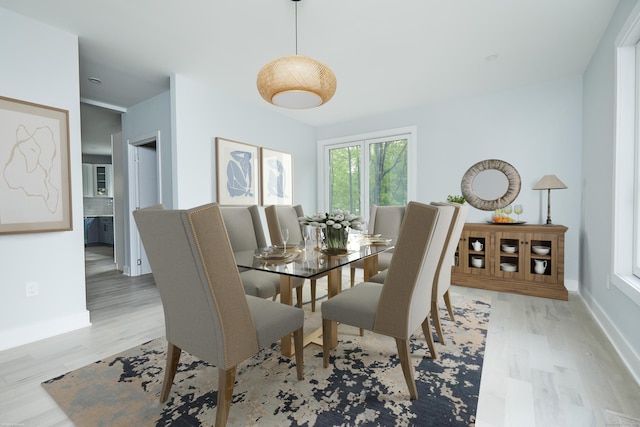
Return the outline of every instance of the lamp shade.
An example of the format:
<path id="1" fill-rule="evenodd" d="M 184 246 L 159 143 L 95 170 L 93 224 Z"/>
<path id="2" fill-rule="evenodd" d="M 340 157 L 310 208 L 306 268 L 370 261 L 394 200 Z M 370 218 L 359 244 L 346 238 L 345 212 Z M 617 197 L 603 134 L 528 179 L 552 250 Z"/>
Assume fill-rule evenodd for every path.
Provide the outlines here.
<path id="1" fill-rule="evenodd" d="M 536 190 L 553 189 L 567 189 L 568 187 L 554 175 L 544 175 L 533 187 L 532 189 Z"/>
<path id="2" fill-rule="evenodd" d="M 325 103 L 331 99 L 336 90 L 337 84 L 335 75 L 332 70 L 319 60 L 303 55 L 293 55 L 278 58 L 264 65 L 257 75 L 257 87 L 260 94 L 267 102 L 286 108 L 301 109 L 316 107 Z"/>

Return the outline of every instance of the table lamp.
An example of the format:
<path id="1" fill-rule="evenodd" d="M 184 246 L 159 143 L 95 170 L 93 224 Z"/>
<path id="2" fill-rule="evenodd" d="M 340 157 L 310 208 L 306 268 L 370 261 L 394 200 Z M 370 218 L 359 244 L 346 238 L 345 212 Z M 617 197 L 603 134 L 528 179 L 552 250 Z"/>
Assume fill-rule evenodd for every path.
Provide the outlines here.
<path id="1" fill-rule="evenodd" d="M 545 175 L 534 185 L 532 189 L 537 190 L 548 190 L 548 196 L 547 217 L 546 224 L 552 224 L 550 213 L 550 189 L 567 189 L 568 187 L 554 175 Z"/>

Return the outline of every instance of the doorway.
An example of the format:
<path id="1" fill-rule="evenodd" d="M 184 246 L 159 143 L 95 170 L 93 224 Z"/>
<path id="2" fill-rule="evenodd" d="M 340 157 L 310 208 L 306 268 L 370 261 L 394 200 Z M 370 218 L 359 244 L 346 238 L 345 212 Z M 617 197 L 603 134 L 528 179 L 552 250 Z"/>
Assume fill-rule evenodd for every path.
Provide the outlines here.
<path id="1" fill-rule="evenodd" d="M 96 250 L 104 256 L 111 252 L 111 258 L 114 263 L 114 254 L 115 238 L 114 229 L 117 225 L 114 213 L 114 202 L 117 196 L 117 189 L 114 185 L 113 165 L 114 161 L 112 139 L 113 135 L 119 135 L 122 129 L 121 118 L 122 111 L 92 104 L 88 101 L 84 101 L 80 104 L 81 122 L 81 142 L 83 186 L 83 203 L 85 258 L 91 257 Z M 89 254 L 85 250 L 92 248 Z"/>
<path id="2" fill-rule="evenodd" d="M 130 230 L 130 276 L 137 276 L 151 273 L 151 268 L 132 215 L 133 210 L 155 205 L 162 203 L 161 173 L 161 160 L 159 147 L 160 139 L 160 132 L 131 141 L 128 145 L 129 157 L 129 174 L 131 178 L 129 182 L 129 200 L 130 212 L 129 216 Z"/>

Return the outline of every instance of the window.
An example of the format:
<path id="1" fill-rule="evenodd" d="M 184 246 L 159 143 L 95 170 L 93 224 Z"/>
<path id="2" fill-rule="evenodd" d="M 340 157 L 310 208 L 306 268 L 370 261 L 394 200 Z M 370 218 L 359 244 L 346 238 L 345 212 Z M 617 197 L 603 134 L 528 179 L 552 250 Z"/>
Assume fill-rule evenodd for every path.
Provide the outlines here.
<path id="1" fill-rule="evenodd" d="M 415 200 L 415 154 L 416 128 L 403 128 L 363 135 L 320 141 L 318 151 L 319 166 L 319 206 L 324 207 L 329 211 L 337 209 L 348 210 L 353 213 L 367 217 L 372 204 L 384 206 L 405 205 L 410 200 Z"/>
<path id="2" fill-rule="evenodd" d="M 640 5 L 637 5 L 616 41 L 616 70 L 617 74 L 616 113 L 616 133 L 614 163 L 614 217 L 612 267 L 612 282 L 634 301 L 640 305 L 640 129 Z"/>

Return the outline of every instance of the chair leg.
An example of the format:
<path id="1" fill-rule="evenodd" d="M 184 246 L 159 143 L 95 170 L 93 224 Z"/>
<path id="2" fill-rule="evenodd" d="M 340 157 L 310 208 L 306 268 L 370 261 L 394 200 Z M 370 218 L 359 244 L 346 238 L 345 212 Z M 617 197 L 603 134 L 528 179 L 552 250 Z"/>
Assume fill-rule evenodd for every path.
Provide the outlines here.
<path id="1" fill-rule="evenodd" d="M 304 337 L 303 332 L 303 328 L 300 328 L 293 332 L 293 336 L 295 352 L 296 363 L 297 375 L 299 381 L 303 379 L 303 355 L 304 350 L 303 341 Z"/>
<path id="2" fill-rule="evenodd" d="M 433 322 L 438 338 L 438 340 L 441 344 L 445 344 L 444 336 L 442 328 L 440 321 L 437 301 L 433 300 L 431 306 L 431 318 Z"/>
<path id="3" fill-rule="evenodd" d="M 453 309 L 451 303 L 450 299 L 449 290 L 447 290 L 444 295 L 444 299 L 446 307 L 448 311 L 451 321 L 455 322 L 455 318 Z"/>
<path id="4" fill-rule="evenodd" d="M 302 298 L 303 300 L 302 293 L 303 293 L 302 286 L 298 286 L 296 289 L 297 304 L 295 305 L 299 308 L 302 308 L 302 302 L 303 304 Z"/>
<path id="5" fill-rule="evenodd" d="M 322 323 L 323 333 L 323 367 L 327 368 L 329 364 L 329 359 L 331 348 L 332 337 L 331 336 L 332 325 L 333 321 L 327 319 L 323 319 L 323 325 Z"/>
<path id="6" fill-rule="evenodd" d="M 226 425 L 230 409 L 232 399 L 236 370 L 236 365 L 226 370 L 218 368 L 218 392 L 215 427 L 223 427 Z"/>
<path id="7" fill-rule="evenodd" d="M 438 358 L 430 326 L 429 317 L 428 315 L 422 323 L 422 327 L 423 333 L 431 354 L 434 360 Z"/>
<path id="8" fill-rule="evenodd" d="M 316 279 L 311 279 L 311 302 L 312 312 L 315 312 L 316 310 Z"/>
<path id="9" fill-rule="evenodd" d="M 350 281 L 351 287 L 353 287 L 355 283 L 355 277 L 356 269 L 355 267 L 351 267 L 350 270 Z"/>
<path id="10" fill-rule="evenodd" d="M 164 403 L 167 401 L 177 369 L 181 353 L 181 348 L 178 347 L 169 342 L 168 344 L 166 365 L 164 378 L 163 385 L 160 396 L 160 402 Z"/>
<path id="11" fill-rule="evenodd" d="M 406 383 L 408 387 L 411 399 L 415 401 L 418 397 L 418 395 L 414 377 L 413 369 L 410 358 L 409 340 L 396 338 L 396 342 L 398 353 Z"/>

